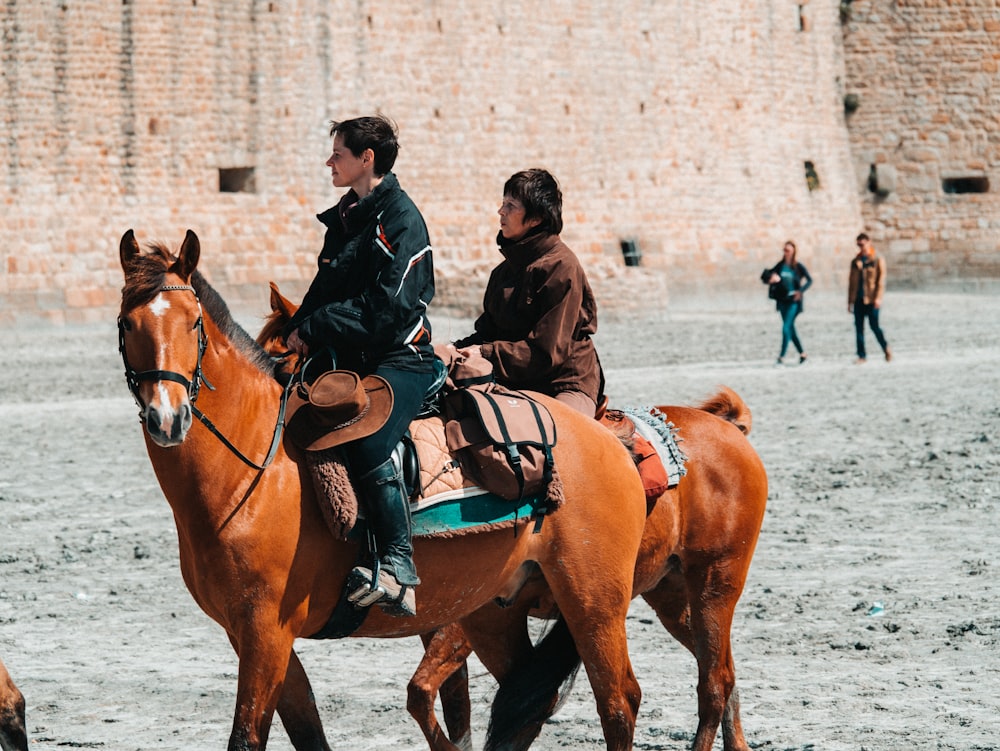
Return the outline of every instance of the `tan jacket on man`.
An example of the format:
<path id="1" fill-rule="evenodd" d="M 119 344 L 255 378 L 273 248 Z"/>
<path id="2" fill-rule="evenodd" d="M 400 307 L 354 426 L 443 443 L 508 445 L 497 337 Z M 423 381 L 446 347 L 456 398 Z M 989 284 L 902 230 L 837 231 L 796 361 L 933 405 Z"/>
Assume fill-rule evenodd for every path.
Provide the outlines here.
<path id="1" fill-rule="evenodd" d="M 872 255 L 867 257 L 862 253 L 858 253 L 851 263 L 848 290 L 848 309 L 852 308 L 858 298 L 859 285 L 861 285 L 863 297 L 862 302 L 880 309 L 885 290 L 886 270 L 885 260 L 873 251 Z"/>

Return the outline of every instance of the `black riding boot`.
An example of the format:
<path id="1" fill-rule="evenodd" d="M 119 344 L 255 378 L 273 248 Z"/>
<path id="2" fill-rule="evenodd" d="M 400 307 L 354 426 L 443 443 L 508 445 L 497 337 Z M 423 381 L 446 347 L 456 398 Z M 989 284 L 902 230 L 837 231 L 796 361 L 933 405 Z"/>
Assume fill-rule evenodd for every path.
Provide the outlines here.
<path id="1" fill-rule="evenodd" d="M 395 615 L 416 615 L 413 587 L 420 583 L 413 561 L 409 504 L 400 472 L 390 458 L 362 477 L 360 483 L 374 536 L 382 570 L 376 587 L 385 590 L 385 595 L 376 600 L 364 598 L 368 604 L 378 603 L 389 613 Z M 371 571 L 367 580 L 371 583 Z"/>

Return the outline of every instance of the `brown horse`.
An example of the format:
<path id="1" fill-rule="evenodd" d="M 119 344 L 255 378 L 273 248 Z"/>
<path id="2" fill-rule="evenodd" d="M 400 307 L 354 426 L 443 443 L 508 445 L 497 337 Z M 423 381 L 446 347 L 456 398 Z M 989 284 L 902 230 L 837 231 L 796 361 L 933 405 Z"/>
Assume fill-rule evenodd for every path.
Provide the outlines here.
<path id="1" fill-rule="evenodd" d="M 657 500 L 648 518 L 636 566 L 635 590 L 653 609 L 666 629 L 695 656 L 698 667 L 698 728 L 691 748 L 695 751 L 710 751 L 721 722 L 725 751 L 750 751 L 742 729 L 730 634 L 736 604 L 742 592 L 762 522 L 767 494 L 767 479 L 761 461 L 739 428 L 749 425 L 749 411 L 735 392 L 725 388 L 698 408 L 673 406 L 659 407 L 678 428 L 688 460 L 686 476 Z M 459 624 L 451 624 L 425 638 L 425 654 L 408 687 L 408 709 L 423 730 L 432 751 L 457 751 L 458 747 L 445 736 L 434 714 L 435 697 L 441 689 L 442 706 L 452 739 L 466 739 L 469 733 L 461 683 L 468 680 L 465 658 L 472 652 Z M 544 582 L 533 590 L 525 589 L 514 606 L 522 613 L 546 617 Z M 480 658 L 488 647 L 477 648 Z M 491 617 L 488 608 L 481 615 Z"/>
<path id="2" fill-rule="evenodd" d="M 647 520 L 637 563 L 634 595 L 645 598 L 669 632 L 694 654 L 698 664 L 699 725 L 692 748 L 696 751 L 710 751 L 721 721 L 725 751 L 748 751 L 742 729 L 729 632 L 736 605 L 742 592 L 762 522 L 767 496 L 767 477 L 759 457 L 746 439 L 751 427 L 751 413 L 737 393 L 723 386 L 716 395 L 697 407 L 659 406 L 677 428 L 688 458 L 686 475 L 655 502 Z M 408 709 L 423 730 L 432 751 L 457 751 L 452 739 L 468 748 L 470 725 L 466 659 L 472 648 L 459 624 L 451 624 L 423 637 L 426 653 L 409 686 Z M 281 351 L 280 331 L 297 308 L 271 283 L 271 312 L 257 340 L 272 353 Z M 518 600 L 518 608 L 540 615 L 534 604 L 547 599 L 542 585 L 541 591 L 524 590 Z M 449 733 L 446 737 L 434 714 L 435 698 L 440 691 Z M 485 609 L 488 618 L 498 614 Z"/>
<path id="3" fill-rule="evenodd" d="M 4 664 L 0 660 L 0 750 L 5 751 L 28 751 L 28 745 L 25 721 L 25 702 L 23 696 L 13 682 Z"/>
<path id="4" fill-rule="evenodd" d="M 304 469 L 286 454 L 280 440 L 282 392 L 272 360 L 232 319 L 223 301 L 196 270 L 200 254 L 198 238 L 189 230 L 176 256 L 160 245 L 142 253 L 131 230 L 122 237 L 119 255 L 125 278 L 120 315 L 120 345 L 129 386 L 138 402 L 150 461 L 176 520 L 182 577 L 200 607 L 225 629 L 239 658 L 237 698 L 229 751 L 254 751 L 265 748 L 273 712 L 277 710 L 296 749 L 328 749 L 308 678 L 293 649 L 294 638 L 318 634 L 328 621 L 359 552 L 357 543 L 336 541 L 326 528 Z M 555 453 L 566 501 L 554 514 L 515 521 L 515 535 L 507 528 L 449 538 L 417 538 L 414 553 L 422 579 L 418 615 L 403 620 L 373 611 L 354 635 L 373 637 L 421 635 L 458 620 L 474 646 L 505 657 L 501 662 L 485 652 L 485 660 L 504 686 L 526 662 L 524 645 L 531 649 L 526 619 L 489 619 L 478 613 L 496 597 L 511 600 L 534 573 L 543 576 L 560 613 L 562 628 L 553 644 L 570 644 L 578 651 L 593 689 L 608 749 L 631 749 L 640 692 L 628 655 L 625 626 L 646 510 L 641 484 L 621 443 L 601 426 L 552 400 L 546 401 L 559 429 Z"/>

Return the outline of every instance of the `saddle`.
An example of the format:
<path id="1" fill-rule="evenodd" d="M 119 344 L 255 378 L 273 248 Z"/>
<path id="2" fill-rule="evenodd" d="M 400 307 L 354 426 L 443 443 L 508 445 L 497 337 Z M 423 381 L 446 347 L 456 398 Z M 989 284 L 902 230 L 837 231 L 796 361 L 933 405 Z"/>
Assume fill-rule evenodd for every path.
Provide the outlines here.
<path id="1" fill-rule="evenodd" d="M 524 395 L 497 388 L 495 396 L 504 395 L 503 403 L 476 418 L 458 406 L 466 402 L 465 388 L 444 388 L 448 372 L 441 362 L 435 379 L 416 417 L 391 455 L 409 495 L 415 534 L 458 534 L 478 526 L 512 523 L 525 515 L 545 515 L 562 502 L 562 489 L 552 461 L 551 448 L 555 442 L 555 427 L 547 410 Z M 316 431 L 310 435 L 312 449 L 294 451 L 294 456 L 306 464 L 324 519 L 336 539 L 347 539 L 359 517 L 357 494 L 348 473 L 340 443 L 330 445 L 332 440 L 311 422 Z M 511 415 L 528 413 L 530 404 L 531 421 L 525 425 Z M 464 468 L 456 456 L 463 453 Z M 450 401 L 445 417 L 445 400 Z"/>
<path id="2" fill-rule="evenodd" d="M 413 421 L 407 433 L 393 452 L 392 459 L 401 470 L 409 498 L 414 536 L 453 536 L 468 533 L 484 527 L 511 526 L 521 519 L 551 512 L 551 503 L 544 492 L 530 494 L 519 500 L 512 501 L 486 489 L 462 467 L 449 449 L 443 416 L 430 416 Z M 334 538 L 344 540 L 354 536 L 360 514 L 357 496 L 340 448 L 305 453 L 305 458 L 324 519 Z"/>

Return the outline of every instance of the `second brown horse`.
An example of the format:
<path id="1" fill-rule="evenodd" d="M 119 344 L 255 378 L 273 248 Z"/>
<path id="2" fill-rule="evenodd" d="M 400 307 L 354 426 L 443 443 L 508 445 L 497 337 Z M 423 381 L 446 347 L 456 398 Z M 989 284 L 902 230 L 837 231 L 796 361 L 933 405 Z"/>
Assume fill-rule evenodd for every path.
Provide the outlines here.
<path id="1" fill-rule="evenodd" d="M 4 664 L 0 661 L 0 750 L 5 751 L 28 751 L 28 744 L 25 723 L 25 702 L 23 696 L 12 680 Z"/>

